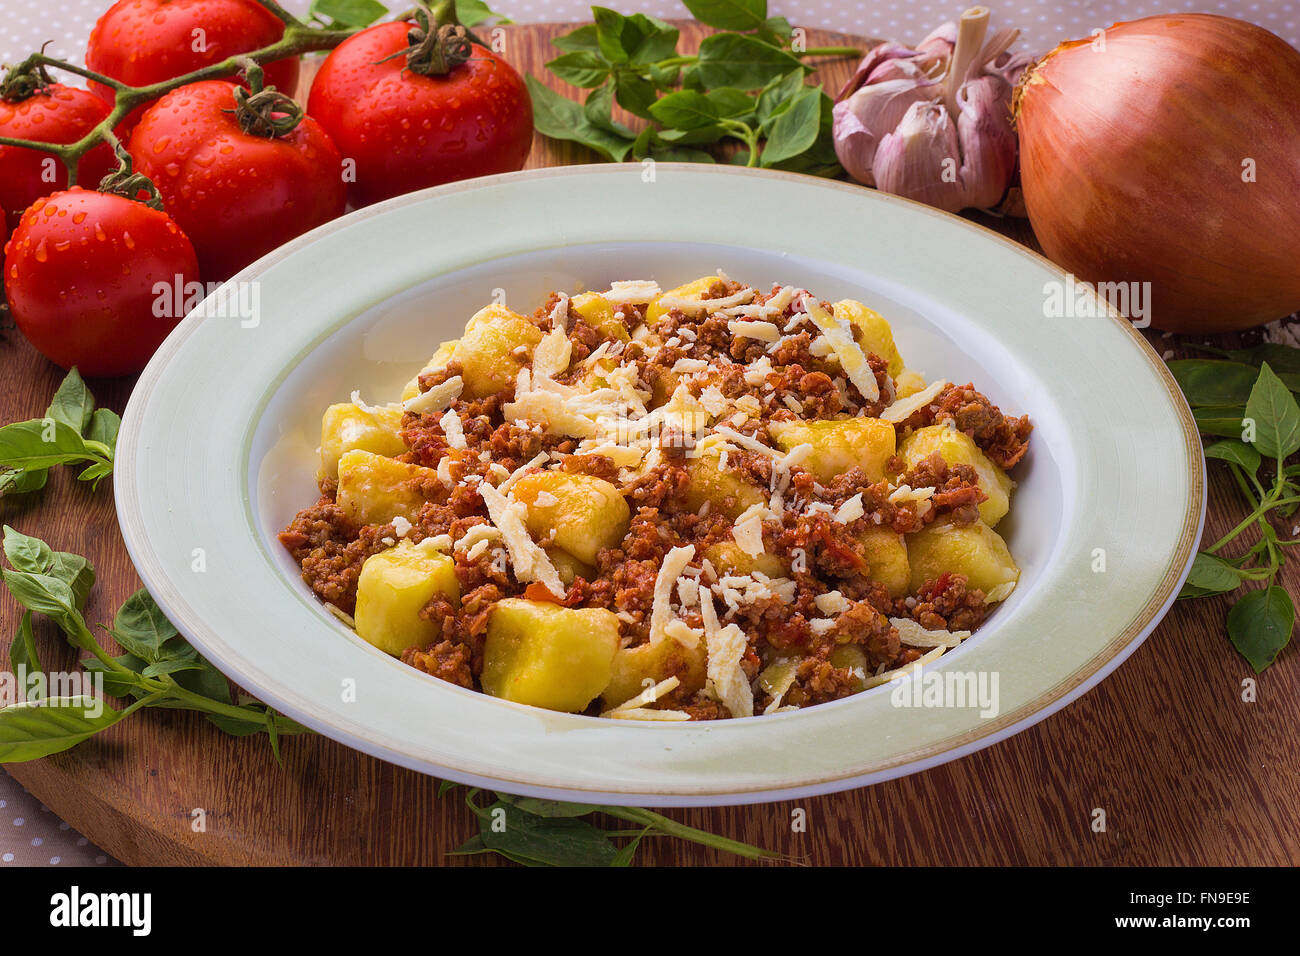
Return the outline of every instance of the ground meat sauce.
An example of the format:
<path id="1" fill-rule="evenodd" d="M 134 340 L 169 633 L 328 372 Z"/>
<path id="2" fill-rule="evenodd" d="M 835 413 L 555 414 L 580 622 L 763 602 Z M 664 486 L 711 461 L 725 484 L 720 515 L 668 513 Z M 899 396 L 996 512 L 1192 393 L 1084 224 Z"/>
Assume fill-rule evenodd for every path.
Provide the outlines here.
<path id="1" fill-rule="evenodd" d="M 362 564 L 403 537 L 414 543 L 445 534 L 455 542 L 473 526 L 490 522 L 476 483 L 499 481 L 545 454 L 543 466 L 599 478 L 620 488 L 632 514 L 629 530 L 618 546 L 601 550 L 593 567 L 575 577 L 563 596 L 517 580 L 490 549 L 470 560 L 466 551 L 452 551 L 462 599 L 433 598 L 420 615 L 438 626 L 439 638 L 429 646 L 405 649 L 404 663 L 459 686 L 477 690 L 489 617 L 498 600 L 521 596 L 576 607 L 606 608 L 619 616 L 622 647 L 633 648 L 649 640 L 655 581 L 665 556 L 674 547 L 694 545 L 692 568 L 703 569 L 704 556 L 713 545 L 734 545 L 732 499 L 690 508 L 692 437 L 669 427 L 658 437 L 659 462 L 638 474 L 621 468 L 608 456 L 579 452 L 579 439 L 551 433 L 537 423 L 507 420 L 503 408 L 516 397 L 513 385 L 487 397 L 452 401 L 467 447 L 454 447 L 441 423 L 444 413 L 404 413 L 400 435 L 408 450 L 398 460 L 449 474 L 453 484 L 424 479 L 415 485 L 425 504 L 400 537 L 392 524 L 355 527 L 336 503 L 337 480 L 322 478 L 320 501 L 300 512 L 280 536 L 314 594 L 344 614 L 353 613 Z M 782 479 L 785 511 L 762 525 L 763 548 L 788 567 L 787 593 L 718 607 L 724 623 L 737 623 L 749 641 L 739 667 L 753 681 L 756 714 L 776 701 L 757 678 L 767 660 L 798 660 L 779 704 L 799 708 L 842 698 L 861 690 L 865 678 L 918 661 L 925 651 L 904 644 L 890 618 L 909 618 L 928 630 L 975 630 L 991 609 L 961 574 L 946 573 L 899 598 L 867 573 L 872 559 L 862 533 L 874 527 L 911 535 L 939 521 L 964 527 L 978 520 L 983 494 L 973 466 L 947 463 L 937 453 L 910 466 L 895 455 L 880 480 L 856 466 L 825 482 L 797 463 L 779 474 L 772 456 L 731 445 L 726 460 L 727 473 L 768 495 Z M 569 298 L 554 292 L 529 320 L 545 333 L 562 320 L 571 348 L 570 368 L 556 379 L 565 386 L 579 384 L 586 373 L 578 365 L 600 348 L 615 362 L 633 367 L 652 408 L 662 405 L 684 381 L 696 400 L 709 387 L 728 399 L 727 428 L 770 446 L 769 427 L 776 423 L 879 415 L 897 396 L 886 358 L 863 349 L 881 395 L 869 402 L 846 375 L 795 297 L 781 312 L 763 316 L 781 332 L 776 342 L 732 334 L 727 314 L 669 309 L 647 330 L 645 307 L 619 304 L 613 313 L 631 339 L 589 324 L 569 308 Z M 947 387 L 897 427 L 899 440 L 914 430 L 945 421 L 969 436 L 993 463 L 1010 470 L 1024 457 L 1032 427 L 1027 417 L 1011 418 L 970 385 Z M 654 704 L 702 720 L 729 718 L 727 707 L 707 691 L 677 687 Z M 417 377 L 422 394 L 465 372 L 458 362 Z M 707 301 L 731 297 L 746 287 L 720 277 L 697 296 Z M 816 599 L 837 591 L 843 601 L 829 628 Z M 666 671 L 685 676 L 690 664 L 677 645 Z M 852 500 L 861 502 L 862 515 L 840 522 L 835 513 Z M 688 627 L 704 626 L 698 607 L 678 611 Z M 922 500 L 894 495 L 902 486 L 933 491 Z M 866 668 L 844 665 L 845 648 L 860 656 Z M 750 301 L 762 304 L 781 292 L 775 287 Z M 855 341 L 863 343 L 862 331 L 851 323 Z M 599 698 L 587 712 L 600 713 Z"/>

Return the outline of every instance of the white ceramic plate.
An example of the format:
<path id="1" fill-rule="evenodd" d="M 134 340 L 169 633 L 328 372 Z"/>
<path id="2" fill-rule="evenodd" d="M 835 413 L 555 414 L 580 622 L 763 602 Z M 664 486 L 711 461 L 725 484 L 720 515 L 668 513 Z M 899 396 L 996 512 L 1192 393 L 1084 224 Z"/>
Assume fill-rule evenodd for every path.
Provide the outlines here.
<path id="1" fill-rule="evenodd" d="M 1044 318 L 1045 287 L 1065 277 L 1044 258 L 959 218 L 863 188 L 787 174 L 662 163 L 649 183 L 638 166 L 573 167 L 498 176 L 412 194 L 347 216 L 292 242 L 247 269 L 224 294 L 259 306 L 256 324 L 208 302 L 180 324 L 145 371 L 126 410 L 114 485 L 123 535 L 144 582 L 180 630 L 232 679 L 297 720 L 354 748 L 437 776 L 524 794 L 627 804 L 681 805 L 755 802 L 855 787 L 929 767 L 991 744 L 1047 716 L 1094 685 L 1132 652 L 1168 608 L 1187 572 L 1204 514 L 1204 463 L 1191 417 L 1163 363 L 1124 320 Z M 940 660 L 936 671 L 997 675 L 998 709 L 899 707 L 887 686 L 833 704 L 753 719 L 684 724 L 617 722 L 528 708 L 455 687 L 406 666 L 360 641 L 313 598 L 275 537 L 298 509 L 312 503 L 320 414 L 358 388 L 368 401 L 389 401 L 433 350 L 494 294 L 529 313 L 551 289 L 602 288 L 618 278 L 655 278 L 666 288 L 719 268 L 756 286 L 778 281 L 806 286 L 824 298 L 859 297 L 890 319 L 907 364 L 931 377 L 972 382 L 1008 411 L 1028 413 L 1037 426 L 1003 532 L 1023 570 L 1019 589 L 972 639 Z"/>

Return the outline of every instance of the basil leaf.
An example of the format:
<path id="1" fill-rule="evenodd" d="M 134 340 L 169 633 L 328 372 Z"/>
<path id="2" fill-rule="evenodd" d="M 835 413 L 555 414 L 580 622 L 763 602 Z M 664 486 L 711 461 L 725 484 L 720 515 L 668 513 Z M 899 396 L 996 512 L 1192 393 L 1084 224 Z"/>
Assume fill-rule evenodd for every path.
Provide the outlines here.
<path id="1" fill-rule="evenodd" d="M 764 26 L 767 14 L 767 0 L 683 0 L 686 7 L 696 19 L 705 24 L 722 30 L 751 31 Z"/>
<path id="2" fill-rule="evenodd" d="M 617 855 L 617 849 L 602 830 L 585 821 L 568 817 L 546 818 L 522 811 L 499 800 L 489 807 L 480 834 L 483 845 L 491 850 L 543 865 L 560 866 L 610 866 Z M 492 824 L 502 816 L 496 811 L 504 811 L 504 828 L 497 832 Z"/>
<path id="3" fill-rule="evenodd" d="M 1283 587 L 1274 585 L 1267 588 L 1249 592 L 1234 605 L 1227 616 L 1227 630 L 1234 645 L 1258 674 L 1267 668 L 1289 641 L 1293 628 L 1295 613 L 1291 597 Z"/>
<path id="4" fill-rule="evenodd" d="M 496 795 L 499 801 L 536 816 L 550 818 L 586 816 L 599 810 L 599 806 L 526 797 L 498 792 Z"/>
<path id="5" fill-rule="evenodd" d="M 649 78 L 651 83 L 660 90 L 670 90 L 677 85 L 681 72 L 681 65 L 667 66 L 662 66 L 652 63 L 649 67 Z"/>
<path id="6" fill-rule="evenodd" d="M 612 118 L 613 96 L 613 85 L 608 83 L 589 93 L 583 110 L 587 120 L 594 126 L 630 140 L 635 138 L 637 134 L 628 127 Z"/>
<path id="7" fill-rule="evenodd" d="M 552 44 L 559 49 L 567 51 L 584 51 L 599 52 L 596 24 L 588 24 L 577 29 L 568 34 L 552 39 Z"/>
<path id="8" fill-rule="evenodd" d="M 200 665 L 198 669 L 192 669 L 178 673 L 174 678 L 179 685 L 185 689 L 212 700 L 226 704 L 233 703 L 228 679 L 207 660 L 199 655 L 197 659 Z"/>
<path id="9" fill-rule="evenodd" d="M 666 126 L 681 130 L 687 130 L 709 126 L 715 124 L 720 115 L 715 104 L 708 95 L 692 90 L 681 90 L 663 97 L 649 107 L 652 117 Z"/>
<path id="10" fill-rule="evenodd" d="M 3 580 L 17 602 L 32 612 L 44 614 L 54 620 L 76 646 L 87 648 L 94 641 L 81 615 L 76 596 L 68 584 L 50 575 L 4 569 Z"/>
<path id="11" fill-rule="evenodd" d="M 1231 437 L 1240 439 L 1243 433 L 1243 421 L 1247 413 L 1243 405 L 1230 405 L 1199 408 L 1193 408 L 1192 413 L 1199 431 L 1205 434 L 1218 436 Z"/>
<path id="12" fill-rule="evenodd" d="M 1230 360 L 1258 366 L 1266 362 L 1278 373 L 1300 374 L 1300 349 L 1277 343 L 1266 342 L 1250 348 L 1228 351 L 1227 356 Z"/>
<path id="13" fill-rule="evenodd" d="M 0 471 L 0 497 L 12 493 L 16 494 L 27 493 L 38 490 L 46 484 L 49 472 L 45 469 L 23 470 L 8 470 Z"/>
<path id="14" fill-rule="evenodd" d="M 601 85 L 610 73 L 610 65 L 596 53 L 585 51 L 575 51 L 561 56 L 546 63 L 546 68 L 552 71 L 559 78 L 575 86 L 583 88 L 593 88 Z"/>
<path id="15" fill-rule="evenodd" d="M 99 408 L 94 411 L 85 434 L 86 439 L 101 442 L 114 452 L 121 421 L 119 416 L 114 412 L 105 408 Z"/>
<path id="16" fill-rule="evenodd" d="M 232 736 L 239 737 L 250 736 L 267 729 L 267 725 L 263 720 L 251 718 L 247 719 L 239 719 L 223 715 L 207 714 L 207 719 L 224 732 Z"/>
<path id="17" fill-rule="evenodd" d="M 615 97 L 620 106 L 637 116 L 644 118 L 651 118 L 650 108 L 657 100 L 657 91 L 653 83 L 636 74 L 623 71 L 615 77 Z"/>
<path id="18" fill-rule="evenodd" d="M 762 90 L 757 101 L 757 116 L 762 125 L 765 129 L 777 114 L 787 109 L 805 85 L 805 74 L 802 68 L 784 74 L 771 80 Z"/>
<path id="19" fill-rule="evenodd" d="M 644 14 L 638 13 L 626 18 L 623 30 L 624 48 L 628 51 L 630 63 L 638 65 L 648 65 L 675 55 L 680 34 L 678 29 L 665 22 Z"/>
<path id="20" fill-rule="evenodd" d="M 488 20 L 495 18 L 499 23 L 506 24 L 513 21 L 490 9 L 482 0 L 455 0 L 455 12 L 457 21 L 462 25 L 470 29 Z"/>
<path id="21" fill-rule="evenodd" d="M 47 572 L 51 576 L 65 583 L 72 592 L 74 602 L 78 611 L 84 609 L 87 599 L 95 581 L 95 572 L 88 560 L 77 554 L 55 551 L 53 555 L 53 561 Z"/>
<path id="22" fill-rule="evenodd" d="M 776 45 L 787 45 L 793 36 L 793 29 L 789 21 L 784 17 L 768 17 L 763 24 L 756 32 L 759 37 Z"/>
<path id="23" fill-rule="evenodd" d="M 808 88 L 798 94 L 787 109 L 778 114 L 771 126 L 766 144 L 760 156 L 761 166 L 769 167 L 798 155 L 813 145 L 820 131 L 821 95 L 820 89 Z"/>
<path id="24" fill-rule="evenodd" d="M 757 104 L 756 98 L 745 91 L 729 87 L 721 87 L 707 92 L 707 98 L 714 107 L 718 116 L 724 118 L 737 118 L 746 116 L 755 111 Z"/>
<path id="25" fill-rule="evenodd" d="M 1246 404 L 1246 418 L 1254 421 L 1256 430 L 1254 444 L 1263 455 L 1282 461 L 1300 449 L 1300 408 L 1294 396 L 1272 371 L 1268 364 L 1264 363 Z"/>
<path id="26" fill-rule="evenodd" d="M 1195 557 L 1182 596 L 1203 596 L 1207 594 L 1223 593 L 1234 590 L 1242 584 L 1241 571 L 1233 565 L 1214 555 L 1199 551 Z"/>
<path id="27" fill-rule="evenodd" d="M 1189 404 L 1193 406 L 1218 406 L 1242 404 L 1247 400 L 1258 375 L 1258 370 L 1250 365 L 1219 360 L 1195 359 L 1184 359 L 1169 361 L 1168 366 Z"/>
<path id="28" fill-rule="evenodd" d="M 16 677 L 23 673 L 29 678 L 33 675 L 42 673 L 42 669 L 35 641 L 31 611 L 24 611 L 18 630 L 10 647 L 9 656 L 11 669 Z"/>
<path id="29" fill-rule="evenodd" d="M 1240 465 L 1250 474 L 1256 474 L 1262 462 L 1262 457 L 1256 449 L 1242 441 L 1229 439 L 1217 442 L 1205 448 L 1204 453 L 1207 458 L 1227 461 Z"/>
<path id="30" fill-rule="evenodd" d="M 311 14 L 319 14 L 330 17 L 337 24 L 352 27 L 366 27 L 390 12 L 384 5 L 373 0 L 314 0 L 310 8 Z M 458 14 L 461 3 L 465 0 L 457 0 Z M 461 20 L 467 26 L 473 25 Z"/>
<path id="31" fill-rule="evenodd" d="M 0 763 L 21 762 L 36 759 L 67 750 L 118 722 L 125 714 L 87 697 L 57 698 L 21 703 L 0 709 Z M 90 709 L 99 712 L 97 717 L 87 716 Z"/>
<path id="32" fill-rule="evenodd" d="M 0 465 L 16 469 L 29 470 L 53 466 L 100 457 L 87 448 L 81 435 L 67 424 L 56 419 L 41 420 L 34 419 L 0 427 Z"/>
<path id="33" fill-rule="evenodd" d="M 671 148 L 689 145 L 706 145 L 716 143 L 730 134 L 726 129 L 720 126 L 709 126 L 689 130 L 667 129 L 660 131 L 657 139 Z"/>
<path id="34" fill-rule="evenodd" d="M 800 61 L 789 53 L 750 36 L 732 33 L 711 35 L 702 42 L 697 63 L 700 82 L 707 88 L 729 86 L 747 90 L 761 89 L 774 77 L 802 68 Z"/>
<path id="35" fill-rule="evenodd" d="M 111 631 L 121 644 L 124 638 L 137 646 L 147 649 L 149 653 L 138 655 L 151 660 L 158 660 L 163 646 L 177 636 L 179 632 L 165 616 L 146 589 L 140 589 L 128 598 L 117 611 Z"/>
<path id="36" fill-rule="evenodd" d="M 706 163 L 716 163 L 715 158 L 707 151 L 682 147 L 657 147 L 652 149 L 650 154 L 652 158 L 659 162 Z"/>
<path id="37" fill-rule="evenodd" d="M 596 29 L 597 43 L 600 54 L 611 64 L 625 63 L 629 61 L 629 55 L 623 41 L 623 30 L 626 20 L 624 16 L 609 8 L 594 6 L 591 9 Z"/>
<path id="38" fill-rule="evenodd" d="M 532 75 L 527 75 L 525 79 L 533 102 L 535 127 L 540 133 L 555 139 L 575 142 L 593 149 L 612 161 L 619 162 L 625 157 L 632 144 L 632 140 L 599 128 L 590 123 L 586 117 L 582 106 L 547 87 Z"/>
<path id="39" fill-rule="evenodd" d="M 75 366 L 65 377 L 56 392 L 46 412 L 46 417 L 64 423 L 79 434 L 84 434 L 91 421 L 95 406 L 94 399 Z"/>
<path id="40" fill-rule="evenodd" d="M 3 548 L 5 556 L 15 569 L 41 574 L 45 572 L 53 562 L 54 551 L 41 539 L 26 535 L 5 524 L 3 528 Z"/>

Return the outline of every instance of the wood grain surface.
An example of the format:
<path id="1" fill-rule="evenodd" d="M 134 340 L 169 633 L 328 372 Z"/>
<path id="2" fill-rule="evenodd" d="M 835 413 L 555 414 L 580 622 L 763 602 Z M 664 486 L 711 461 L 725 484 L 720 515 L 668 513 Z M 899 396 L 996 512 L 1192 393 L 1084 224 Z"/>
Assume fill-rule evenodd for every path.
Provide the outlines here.
<path id="1" fill-rule="evenodd" d="M 851 793 L 759 806 L 668 811 L 682 822 L 776 849 L 812 864 L 1240 865 L 1300 863 L 1300 767 L 1294 738 L 1300 721 L 1300 655 L 1292 648 L 1258 681 L 1258 700 L 1242 702 L 1242 681 L 1254 676 L 1224 635 L 1225 598 L 1180 603 L 1119 670 L 1079 701 L 1016 737 L 941 767 Z M 438 800 L 434 779 L 378 761 L 320 736 L 288 739 L 280 767 L 262 739 L 230 739 L 192 714 L 146 711 L 70 752 L 8 768 L 37 798 L 107 851 L 131 864 L 484 864 L 489 858 L 444 858 L 476 829 L 457 792 Z M 140 585 L 117 530 L 111 486 L 93 492 L 64 469 L 39 493 L 0 499 L 0 520 L 92 559 L 99 577 L 86 614 L 90 622 L 110 621 L 115 608 Z M 41 415 L 62 376 L 8 326 L 0 340 L 0 422 Z M 519 68 L 543 76 L 542 64 L 554 54 L 548 40 L 566 27 L 547 25 L 506 28 L 506 56 Z M 1212 465 L 1207 534 L 1218 537 L 1246 512 L 1224 471 Z M 662 838 L 642 845 L 641 864 L 731 864 L 734 858 Z M 528 167 L 592 161 L 580 147 L 537 138 Z M 76 658 L 53 627 L 41 620 L 36 637 L 48 669 L 71 669 Z M 122 411 L 132 382 L 92 382 L 99 403 Z M 0 660 L 19 621 L 15 603 L 0 597 Z M 977 219 L 1032 246 L 1028 226 L 1017 220 Z M 822 76 L 832 91 L 848 75 L 852 62 L 824 64 Z M 845 37 L 811 31 L 812 45 L 844 42 Z M 795 833 L 790 823 L 796 806 L 806 814 L 807 830 Z M 1291 566 L 1282 581 L 1296 595 L 1300 568 Z M 206 812 L 206 829 L 196 833 L 190 822 L 196 807 Z M 1154 332 L 1149 338 L 1161 352 L 1178 344 Z M 1091 828 L 1096 809 L 1105 810 L 1105 832 Z"/>

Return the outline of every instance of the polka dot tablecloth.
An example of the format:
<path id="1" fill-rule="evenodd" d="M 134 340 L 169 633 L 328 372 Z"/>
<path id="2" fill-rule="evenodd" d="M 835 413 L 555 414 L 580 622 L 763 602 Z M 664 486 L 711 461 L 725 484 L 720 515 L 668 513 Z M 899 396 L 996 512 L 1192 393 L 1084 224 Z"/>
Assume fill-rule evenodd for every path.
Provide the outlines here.
<path id="1" fill-rule="evenodd" d="M 1112 0 L 1103 3 L 1086 0 L 1012 0 L 1006 3 L 989 2 L 997 25 L 1020 27 L 1022 49 L 1042 52 L 1062 40 L 1088 35 L 1096 27 L 1158 13 L 1195 9 L 1243 18 L 1264 26 L 1300 47 L 1300 0 Z M 112 865 L 116 862 L 65 824 L 0 770 L 0 866 L 31 865 Z M 915 41 L 971 4 L 930 0 L 886 0 L 874 4 L 849 0 L 769 0 L 769 9 L 798 25 Z M 88 33 L 109 0 L 64 0 L 56 5 L 46 0 L 0 0 L 0 63 L 14 62 L 49 41 L 48 53 L 62 59 L 80 61 Z M 491 0 L 491 5 L 517 22 L 586 20 L 590 4 L 581 0 Z M 685 8 L 676 0 L 604 0 L 605 4 L 624 12 L 642 12 L 664 18 L 686 16 Z M 284 6 L 297 13 L 305 11 L 308 0 L 285 0 Z M 407 4 L 393 2 L 386 4 L 395 10 Z"/>

